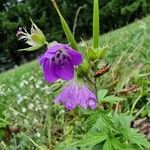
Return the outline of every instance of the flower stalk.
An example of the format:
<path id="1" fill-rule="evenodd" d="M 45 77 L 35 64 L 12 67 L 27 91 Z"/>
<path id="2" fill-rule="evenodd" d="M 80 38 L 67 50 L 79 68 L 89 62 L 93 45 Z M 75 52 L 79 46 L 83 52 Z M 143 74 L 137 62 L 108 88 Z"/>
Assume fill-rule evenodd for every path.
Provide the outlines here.
<path id="1" fill-rule="evenodd" d="M 56 0 L 51 0 L 51 1 L 59 16 L 63 29 L 66 35 L 68 41 L 74 49 L 78 50 L 78 46 L 77 42 L 76 42 L 74 37 L 67 23 L 61 13 L 55 1 Z"/>
<path id="2" fill-rule="evenodd" d="M 98 48 L 99 42 L 99 4 L 98 0 L 94 0 L 94 4 L 93 8 L 94 6 L 93 11 L 93 48 L 96 49 Z"/>

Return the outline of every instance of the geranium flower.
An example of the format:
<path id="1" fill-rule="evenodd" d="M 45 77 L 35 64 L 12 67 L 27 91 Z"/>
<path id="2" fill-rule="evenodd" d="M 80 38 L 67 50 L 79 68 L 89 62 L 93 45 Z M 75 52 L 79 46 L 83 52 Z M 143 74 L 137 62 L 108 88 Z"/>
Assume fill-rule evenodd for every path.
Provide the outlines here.
<path id="1" fill-rule="evenodd" d="M 24 51 L 23 50 L 27 51 L 31 51 L 36 50 L 40 48 L 45 44 L 48 42 L 46 42 L 46 38 L 45 36 L 42 32 L 32 20 L 31 19 L 32 24 L 31 28 L 31 32 L 30 33 L 26 30 L 25 26 L 23 29 L 21 26 L 17 32 L 16 36 L 17 36 L 19 40 L 24 40 L 26 44 L 27 43 L 29 46 L 30 44 L 30 47 L 18 50 L 20 51 Z"/>
<path id="2" fill-rule="evenodd" d="M 91 109 L 95 109 L 96 107 L 96 97 L 94 93 L 90 90 L 88 88 L 85 84 L 82 84 L 82 85 L 75 82 L 72 82 L 72 83 L 65 87 L 64 88 L 63 90 L 55 100 L 55 103 L 61 103 L 69 110 L 71 110 L 78 106 L 79 106 L 85 109 L 89 108 Z"/>
<path id="3" fill-rule="evenodd" d="M 41 57 L 39 61 L 43 68 L 43 69 L 45 80 L 51 83 L 59 79 L 65 80 L 69 80 L 73 78 L 74 76 L 74 66 L 80 65 L 82 62 L 82 55 L 81 53 L 76 51 L 72 48 L 66 44 L 55 43 L 49 48 L 48 49 Z"/>

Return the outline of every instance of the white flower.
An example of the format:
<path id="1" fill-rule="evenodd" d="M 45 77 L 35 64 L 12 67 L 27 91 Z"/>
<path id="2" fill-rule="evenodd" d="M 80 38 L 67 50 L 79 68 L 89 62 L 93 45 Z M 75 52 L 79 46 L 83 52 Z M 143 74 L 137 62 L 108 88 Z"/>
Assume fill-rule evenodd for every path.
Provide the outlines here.
<path id="1" fill-rule="evenodd" d="M 32 110 L 34 106 L 33 102 L 32 104 L 31 102 L 28 106 L 29 109 Z"/>
<path id="2" fill-rule="evenodd" d="M 43 46 L 46 42 L 46 38 L 44 34 L 42 32 L 32 20 L 31 19 L 32 24 L 31 29 L 31 33 L 29 33 L 25 27 L 23 28 L 20 27 L 18 31 L 17 32 L 16 36 L 17 36 L 19 40 L 24 40 L 25 42 L 26 43 L 31 46 L 31 47 L 23 49 L 19 49 L 22 51 L 22 50 L 31 51 L 36 50 Z"/>
<path id="3" fill-rule="evenodd" d="M 25 113 L 27 111 L 25 107 L 22 107 L 22 112 Z"/>
<path id="4" fill-rule="evenodd" d="M 39 99 L 38 101 L 37 99 L 35 103 L 37 104 L 35 105 L 37 105 L 41 104 L 40 103 Z"/>
<path id="5" fill-rule="evenodd" d="M 41 85 L 43 83 L 40 79 L 39 81 L 38 79 L 37 84 Z"/>
<path id="6" fill-rule="evenodd" d="M 35 84 L 35 86 L 37 89 L 41 87 L 40 86 L 39 84 Z"/>
<path id="7" fill-rule="evenodd" d="M 13 115 L 16 116 L 18 115 L 18 112 L 17 111 L 13 111 Z"/>
<path id="8" fill-rule="evenodd" d="M 34 98 L 35 99 L 40 99 L 40 97 L 37 93 Z"/>
<path id="9" fill-rule="evenodd" d="M 64 114 L 66 112 L 62 109 L 60 112 L 60 114 Z"/>
<path id="10" fill-rule="evenodd" d="M 38 132 L 37 131 L 36 135 L 38 138 L 41 137 L 41 134 Z"/>
<path id="11" fill-rule="evenodd" d="M 20 104 L 24 99 L 24 98 L 20 93 L 18 94 L 17 95 L 17 104 Z"/>
<path id="12" fill-rule="evenodd" d="M 48 107 L 45 103 L 43 106 L 43 109 L 47 109 Z"/>
<path id="13" fill-rule="evenodd" d="M 33 120 L 33 124 L 37 124 L 38 122 L 38 121 L 35 117 Z"/>
<path id="14" fill-rule="evenodd" d="M 30 81 L 34 80 L 34 77 L 32 75 L 29 79 Z"/>

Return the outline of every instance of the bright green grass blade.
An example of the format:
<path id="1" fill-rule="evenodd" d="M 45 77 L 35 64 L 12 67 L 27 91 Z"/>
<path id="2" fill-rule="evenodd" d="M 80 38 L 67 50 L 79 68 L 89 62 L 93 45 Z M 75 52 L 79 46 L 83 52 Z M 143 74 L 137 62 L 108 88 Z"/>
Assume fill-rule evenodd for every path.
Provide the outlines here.
<path id="1" fill-rule="evenodd" d="M 58 8 L 56 3 L 55 0 L 51 0 L 60 18 L 61 23 L 64 31 L 67 37 L 68 42 L 70 43 L 73 48 L 78 50 L 78 47 L 77 42 L 76 42 L 74 37 L 67 23 L 63 17 L 61 13 Z"/>
<path id="2" fill-rule="evenodd" d="M 93 15 L 93 48 L 96 49 L 98 48 L 99 42 L 99 4 L 98 0 L 94 0 Z"/>

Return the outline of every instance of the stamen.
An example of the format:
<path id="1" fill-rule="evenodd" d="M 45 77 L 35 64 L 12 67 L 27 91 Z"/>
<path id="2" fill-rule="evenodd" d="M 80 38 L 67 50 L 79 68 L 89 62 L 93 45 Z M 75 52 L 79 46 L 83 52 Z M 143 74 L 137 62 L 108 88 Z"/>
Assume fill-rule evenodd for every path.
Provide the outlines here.
<path id="1" fill-rule="evenodd" d="M 59 52 L 56 56 L 58 59 L 60 57 L 60 53 Z"/>
<path id="2" fill-rule="evenodd" d="M 66 55 L 63 55 L 63 60 L 66 60 Z"/>
<path id="3" fill-rule="evenodd" d="M 55 58 L 53 57 L 52 56 L 52 61 L 55 62 Z"/>
<path id="4" fill-rule="evenodd" d="M 59 53 L 62 53 L 62 50 L 60 48 Z"/>

